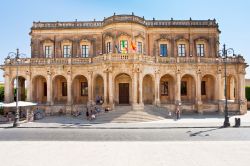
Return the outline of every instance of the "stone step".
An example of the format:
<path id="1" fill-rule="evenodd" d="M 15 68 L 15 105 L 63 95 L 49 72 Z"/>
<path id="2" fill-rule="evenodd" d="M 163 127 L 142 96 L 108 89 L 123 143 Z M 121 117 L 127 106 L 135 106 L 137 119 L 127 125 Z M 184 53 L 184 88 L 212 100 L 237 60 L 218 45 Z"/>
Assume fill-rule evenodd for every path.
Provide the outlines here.
<path id="1" fill-rule="evenodd" d="M 108 122 L 119 123 L 141 122 L 155 121 L 162 120 L 166 118 L 169 118 L 168 112 L 166 109 L 162 109 L 156 108 L 153 106 L 145 106 L 145 107 L 144 111 L 133 111 L 131 106 L 116 106 L 114 110 L 106 113 L 103 112 L 97 115 L 96 119 L 93 121 L 100 123 Z"/>

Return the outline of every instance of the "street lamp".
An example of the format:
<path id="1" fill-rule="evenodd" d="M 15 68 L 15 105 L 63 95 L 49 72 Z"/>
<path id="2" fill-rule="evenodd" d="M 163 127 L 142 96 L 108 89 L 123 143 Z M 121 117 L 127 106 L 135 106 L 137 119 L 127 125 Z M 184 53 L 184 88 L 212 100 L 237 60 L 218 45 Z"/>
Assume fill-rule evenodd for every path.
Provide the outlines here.
<path id="1" fill-rule="evenodd" d="M 230 125 L 228 111 L 228 106 L 227 91 L 227 59 L 231 54 L 234 57 L 235 56 L 234 51 L 234 49 L 230 48 L 226 49 L 226 45 L 224 43 L 223 48 L 223 50 L 221 50 L 220 49 L 219 54 L 224 60 L 224 68 L 225 84 L 225 88 L 224 86 L 225 94 L 224 92 L 225 96 L 225 108 L 224 113 L 225 117 L 223 127 L 229 127 Z"/>
<path id="2" fill-rule="evenodd" d="M 13 123 L 13 127 L 15 127 L 19 126 L 19 109 L 18 105 L 19 97 L 19 88 L 18 73 L 18 65 L 20 64 L 18 64 L 20 61 L 20 56 L 21 54 L 19 53 L 19 49 L 17 49 L 15 54 L 15 52 L 10 52 L 7 57 L 6 59 L 7 63 L 11 63 L 11 60 L 15 60 L 13 61 L 16 62 L 16 67 L 17 65 L 16 72 L 16 107 L 15 118 Z M 13 57 L 15 58 L 10 58 Z"/>

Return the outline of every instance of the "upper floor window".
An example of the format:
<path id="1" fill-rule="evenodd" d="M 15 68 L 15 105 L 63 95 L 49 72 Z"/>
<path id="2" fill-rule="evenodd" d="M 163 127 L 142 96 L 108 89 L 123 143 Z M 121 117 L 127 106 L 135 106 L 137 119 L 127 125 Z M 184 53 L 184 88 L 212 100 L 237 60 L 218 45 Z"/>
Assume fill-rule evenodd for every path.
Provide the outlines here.
<path id="1" fill-rule="evenodd" d="M 160 56 L 165 56 L 163 57 L 167 56 L 167 44 L 160 44 Z"/>
<path id="2" fill-rule="evenodd" d="M 204 56 L 205 55 L 204 52 L 204 44 L 197 44 L 196 46 L 197 52 L 197 56 Z"/>
<path id="3" fill-rule="evenodd" d="M 107 42 L 106 45 L 106 53 L 111 53 L 112 51 L 111 46 L 111 42 Z"/>
<path id="4" fill-rule="evenodd" d="M 138 54 L 142 54 L 142 42 L 138 42 L 137 45 L 137 52 Z"/>
<path id="5" fill-rule="evenodd" d="M 89 57 L 89 45 L 82 45 L 81 48 L 81 57 Z"/>
<path id="6" fill-rule="evenodd" d="M 71 46 L 69 45 L 64 45 L 63 48 L 63 57 L 70 57 L 71 55 Z"/>
<path id="7" fill-rule="evenodd" d="M 186 55 L 185 52 L 185 44 L 179 44 L 178 47 L 178 56 L 185 56 Z"/>
<path id="8" fill-rule="evenodd" d="M 123 53 L 128 53 L 128 41 L 126 40 L 121 40 L 120 43 L 120 51 Z"/>
<path id="9" fill-rule="evenodd" d="M 52 46 L 46 46 L 44 47 L 45 51 L 44 49 L 45 55 L 45 57 L 48 58 L 52 57 Z"/>

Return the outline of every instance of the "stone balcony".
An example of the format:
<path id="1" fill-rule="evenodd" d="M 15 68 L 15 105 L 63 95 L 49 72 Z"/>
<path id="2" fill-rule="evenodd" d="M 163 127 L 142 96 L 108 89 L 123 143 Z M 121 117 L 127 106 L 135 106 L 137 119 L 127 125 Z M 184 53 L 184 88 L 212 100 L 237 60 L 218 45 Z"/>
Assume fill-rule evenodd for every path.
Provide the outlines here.
<path id="1" fill-rule="evenodd" d="M 196 57 L 169 57 L 151 56 L 139 54 L 102 54 L 104 55 L 99 55 L 94 57 L 82 58 L 76 58 L 78 57 L 70 58 L 21 58 L 18 63 L 20 65 L 70 65 L 89 64 L 93 64 L 107 62 L 124 62 L 137 63 L 139 62 L 149 64 L 163 64 L 190 63 L 188 64 L 193 63 L 193 64 L 200 63 L 208 63 L 213 64 L 218 63 L 218 64 L 226 62 L 224 61 L 226 60 L 220 57 L 216 58 Z M 243 57 L 239 55 L 235 57 L 233 57 L 227 58 L 227 63 L 245 63 L 245 61 Z M 7 66 L 16 65 L 17 63 L 14 58 L 9 60 L 5 60 L 4 64 Z"/>

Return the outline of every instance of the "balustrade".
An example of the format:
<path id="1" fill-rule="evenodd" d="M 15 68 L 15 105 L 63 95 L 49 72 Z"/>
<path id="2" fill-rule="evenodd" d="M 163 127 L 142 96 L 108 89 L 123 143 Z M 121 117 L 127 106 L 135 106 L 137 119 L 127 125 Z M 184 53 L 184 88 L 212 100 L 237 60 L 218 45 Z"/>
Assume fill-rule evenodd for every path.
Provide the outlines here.
<path id="1" fill-rule="evenodd" d="M 107 54 L 99 55 L 94 57 L 90 57 L 82 58 L 84 57 L 76 58 L 25 58 L 21 58 L 17 63 L 14 59 L 6 60 L 5 63 L 7 65 L 60 65 L 68 65 L 72 64 L 73 65 L 81 64 L 100 63 L 107 61 L 117 62 L 122 61 L 126 62 L 130 62 L 155 63 L 168 64 L 179 63 L 224 63 L 225 61 L 226 60 L 220 57 L 215 58 L 199 57 L 166 57 L 156 56 L 158 57 L 132 53 L 134 54 Z M 227 63 L 244 63 L 245 59 L 241 56 L 237 56 L 232 58 L 227 58 Z"/>

